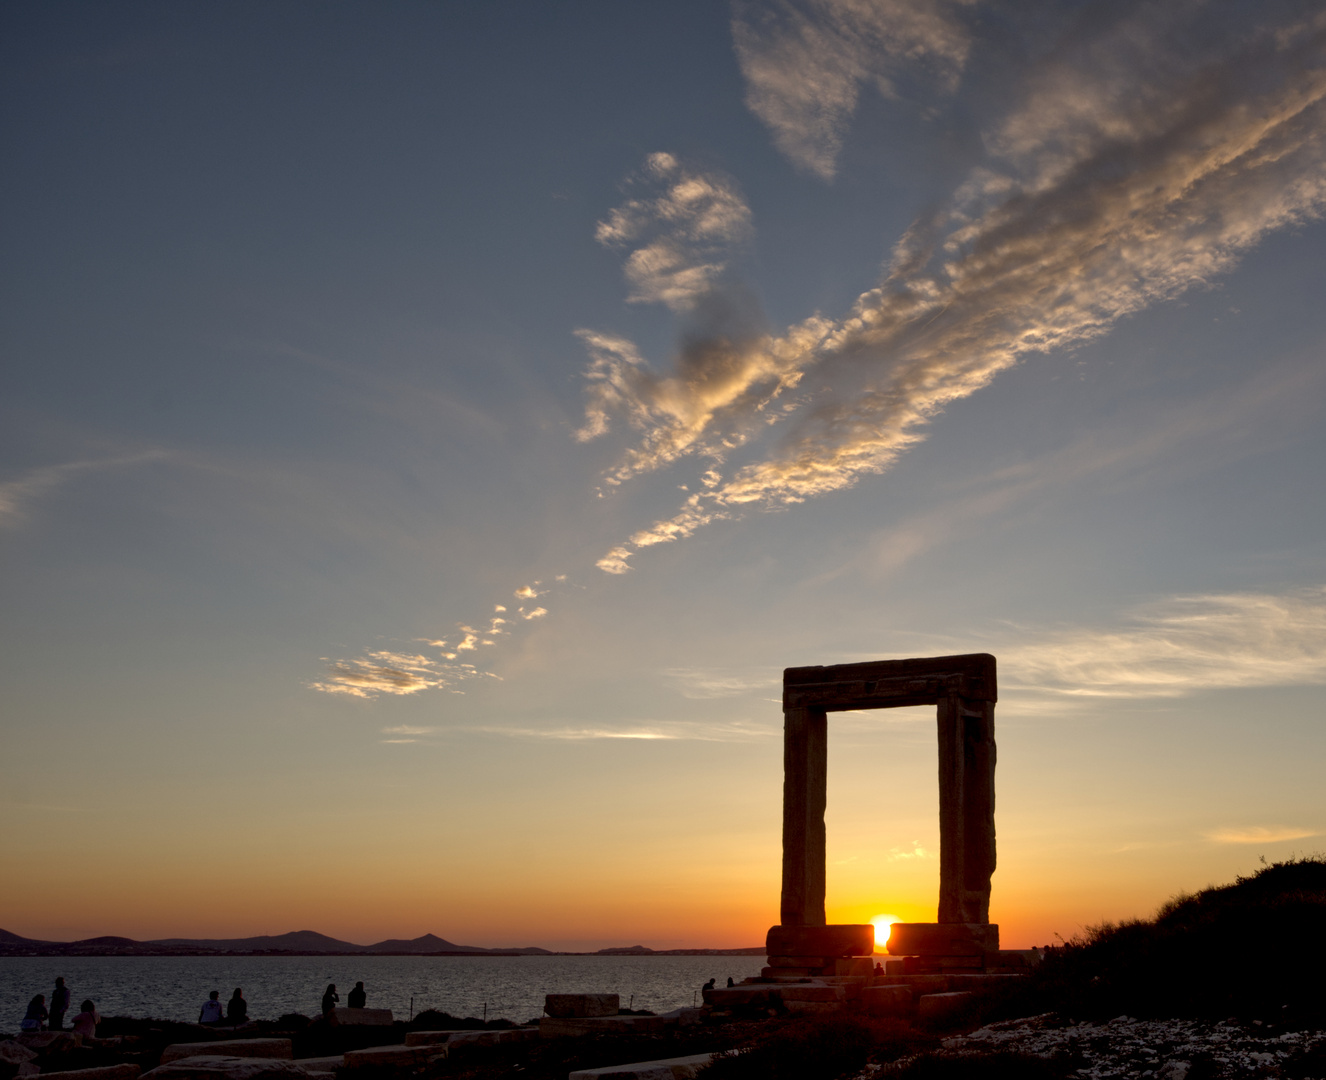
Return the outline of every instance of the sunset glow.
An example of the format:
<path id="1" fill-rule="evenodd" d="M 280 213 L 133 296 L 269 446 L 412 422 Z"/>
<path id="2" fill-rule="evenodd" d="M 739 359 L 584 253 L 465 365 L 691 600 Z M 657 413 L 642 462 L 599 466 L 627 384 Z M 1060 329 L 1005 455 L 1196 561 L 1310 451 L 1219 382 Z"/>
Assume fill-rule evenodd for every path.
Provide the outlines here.
<path id="1" fill-rule="evenodd" d="M 875 926 L 875 942 L 877 951 L 885 951 L 891 928 L 894 923 L 902 921 L 896 915 L 875 915 L 870 921 Z"/>

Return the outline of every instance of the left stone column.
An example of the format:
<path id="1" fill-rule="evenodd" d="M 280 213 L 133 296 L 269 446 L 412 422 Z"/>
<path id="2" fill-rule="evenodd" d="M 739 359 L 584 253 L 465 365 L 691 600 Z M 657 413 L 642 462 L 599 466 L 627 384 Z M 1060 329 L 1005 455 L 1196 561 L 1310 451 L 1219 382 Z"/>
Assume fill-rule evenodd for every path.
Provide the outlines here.
<path id="1" fill-rule="evenodd" d="M 791 708 L 785 710 L 781 926 L 822 926 L 826 925 L 825 904 L 825 815 L 827 780 L 827 715 L 823 709 Z"/>

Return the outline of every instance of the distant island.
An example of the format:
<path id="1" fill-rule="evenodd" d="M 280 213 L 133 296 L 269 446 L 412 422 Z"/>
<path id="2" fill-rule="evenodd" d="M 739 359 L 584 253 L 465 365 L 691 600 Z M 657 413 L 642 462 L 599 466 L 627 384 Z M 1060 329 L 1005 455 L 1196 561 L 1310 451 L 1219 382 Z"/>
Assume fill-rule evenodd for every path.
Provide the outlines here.
<path id="1" fill-rule="evenodd" d="M 309 930 L 236 939 L 199 939 L 173 938 L 145 941 L 116 936 L 102 936 L 70 942 L 60 942 L 31 939 L 0 929 L 0 956 L 306 956 L 339 955 L 428 956 L 613 955 L 763 955 L 764 946 L 736 949 L 691 949 L 655 950 L 639 945 L 623 948 L 608 948 L 589 953 L 559 952 L 532 946 L 516 948 L 486 948 L 456 944 L 430 933 L 413 939 L 388 939 L 372 945 L 357 945 Z"/>

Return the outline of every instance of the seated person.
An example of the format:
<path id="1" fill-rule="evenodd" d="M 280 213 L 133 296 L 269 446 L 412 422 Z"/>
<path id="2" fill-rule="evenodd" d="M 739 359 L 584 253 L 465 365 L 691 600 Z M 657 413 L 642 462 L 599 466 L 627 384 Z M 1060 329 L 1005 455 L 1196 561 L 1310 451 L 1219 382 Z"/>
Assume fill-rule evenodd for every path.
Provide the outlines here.
<path id="1" fill-rule="evenodd" d="M 219 1000 L 219 990 L 210 992 L 208 1000 L 203 1003 L 198 1020 L 199 1024 L 213 1025 L 221 1023 L 224 1018 L 223 1008 Z"/>
<path id="2" fill-rule="evenodd" d="M 80 1007 L 81 1011 L 72 1020 L 72 1030 L 86 1038 L 96 1038 L 96 1027 L 101 1018 L 96 1011 L 94 1003 L 89 999 L 82 1001 Z"/>
<path id="3" fill-rule="evenodd" d="M 361 1009 L 365 1007 L 366 1001 L 366 993 L 364 989 L 363 982 L 359 981 L 349 993 L 347 997 L 347 1003 L 349 1008 Z"/>
<path id="4" fill-rule="evenodd" d="M 236 988 L 232 997 L 228 1002 L 226 1007 L 227 1021 L 232 1025 L 237 1026 L 247 1021 L 247 1002 L 242 998 L 241 988 Z"/>

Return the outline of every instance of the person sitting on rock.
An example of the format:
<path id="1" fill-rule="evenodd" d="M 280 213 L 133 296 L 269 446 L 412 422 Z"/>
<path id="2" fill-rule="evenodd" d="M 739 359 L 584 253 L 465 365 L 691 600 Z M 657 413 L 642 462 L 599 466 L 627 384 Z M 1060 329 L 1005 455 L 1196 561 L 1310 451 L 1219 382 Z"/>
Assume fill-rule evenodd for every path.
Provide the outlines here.
<path id="1" fill-rule="evenodd" d="M 247 1004 L 241 993 L 241 988 L 236 988 L 226 1007 L 227 1021 L 233 1026 L 241 1025 L 247 1021 Z"/>
<path id="2" fill-rule="evenodd" d="M 81 1012 L 72 1019 L 72 1030 L 86 1039 L 96 1037 L 96 1027 L 101 1019 L 95 1008 L 94 1002 L 87 998 L 80 1005 Z"/>
<path id="3" fill-rule="evenodd" d="M 726 986 L 730 988 L 736 986 L 733 979 L 730 975 L 727 979 Z"/>
<path id="4" fill-rule="evenodd" d="M 63 1018 L 69 1007 L 71 996 L 62 976 L 55 979 L 55 987 L 51 997 L 49 1009 L 49 1021 L 48 1026 L 50 1030 L 63 1030 Z"/>
<path id="5" fill-rule="evenodd" d="M 335 984 L 329 984 L 322 998 L 321 1006 L 322 1016 L 326 1022 L 334 1024 L 338 1022 L 335 1015 L 335 1006 L 340 999 L 337 993 Z"/>
<path id="6" fill-rule="evenodd" d="M 360 1009 L 365 1008 L 366 1002 L 366 993 L 364 989 L 364 985 L 362 981 L 358 981 L 352 990 L 347 994 L 347 1004 L 349 1008 Z"/>
<path id="7" fill-rule="evenodd" d="M 702 989 L 705 990 L 710 990 L 715 988 L 716 982 L 716 978 L 710 978 L 704 985 Z"/>
<path id="8" fill-rule="evenodd" d="M 31 999 L 24 1018 L 20 1023 L 20 1032 L 25 1033 L 34 1033 L 39 1032 L 44 1028 L 48 1015 L 45 1005 L 45 995 L 39 994 Z"/>
<path id="9" fill-rule="evenodd" d="M 210 991 L 209 997 L 201 1007 L 198 1022 L 202 1024 L 212 1025 L 220 1023 L 224 1020 L 223 1008 L 219 1000 L 219 991 Z"/>

